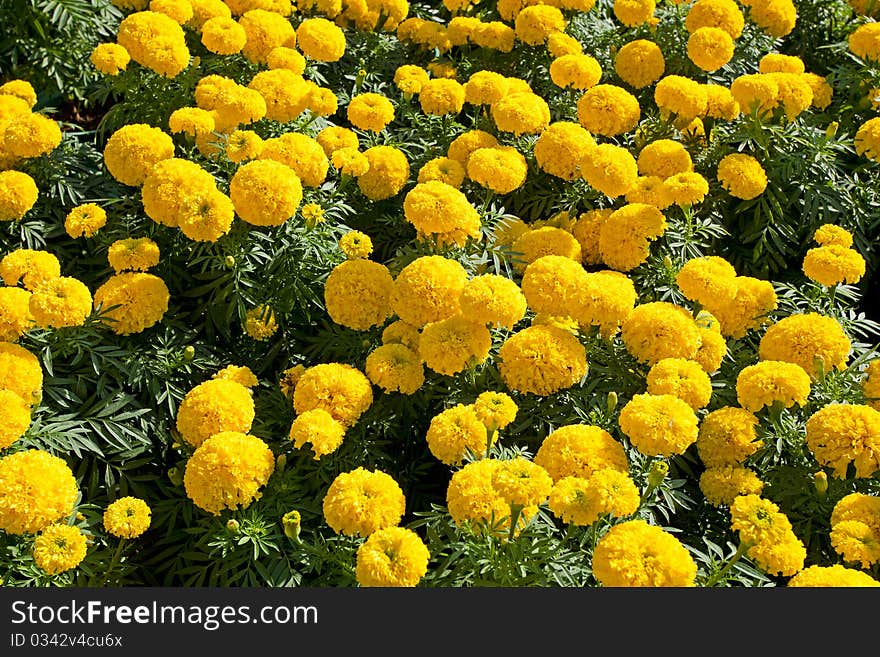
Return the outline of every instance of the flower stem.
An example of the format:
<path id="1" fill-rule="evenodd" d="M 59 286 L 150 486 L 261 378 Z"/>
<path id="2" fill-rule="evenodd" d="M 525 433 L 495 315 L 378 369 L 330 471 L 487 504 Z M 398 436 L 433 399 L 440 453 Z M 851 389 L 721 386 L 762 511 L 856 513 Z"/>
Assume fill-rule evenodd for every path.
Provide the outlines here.
<path id="1" fill-rule="evenodd" d="M 725 564 L 723 568 L 710 577 L 704 584 L 705 587 L 714 587 L 718 582 L 723 581 L 725 576 L 733 566 L 746 552 L 749 546 L 746 542 L 741 542 L 736 551 L 729 561 Z"/>
<path id="2" fill-rule="evenodd" d="M 523 507 L 519 505 L 512 504 L 510 508 L 511 512 L 510 517 L 510 525 L 508 539 L 509 543 L 513 541 L 516 529 L 517 524 L 522 511 Z"/>
<path id="3" fill-rule="evenodd" d="M 101 586 L 106 586 L 109 582 L 112 574 L 119 562 L 126 540 L 125 538 L 121 538 L 113 555 L 110 564 L 109 564 L 103 581 Z"/>

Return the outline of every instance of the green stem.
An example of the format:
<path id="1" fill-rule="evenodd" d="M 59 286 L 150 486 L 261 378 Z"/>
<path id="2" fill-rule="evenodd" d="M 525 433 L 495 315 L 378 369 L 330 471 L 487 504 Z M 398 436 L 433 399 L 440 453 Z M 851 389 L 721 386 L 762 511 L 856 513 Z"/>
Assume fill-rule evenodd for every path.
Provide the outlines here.
<path id="1" fill-rule="evenodd" d="M 100 586 L 106 586 L 109 582 L 112 574 L 119 562 L 126 540 L 125 538 L 121 538 L 114 553 L 110 563 L 105 574 L 105 578 Z"/>
<path id="2" fill-rule="evenodd" d="M 511 504 L 510 525 L 508 539 L 509 542 L 512 542 L 514 538 L 517 523 L 522 511 L 523 507 L 519 505 Z"/>
<path id="3" fill-rule="evenodd" d="M 706 587 L 714 587 L 719 581 L 723 581 L 723 579 L 737 561 L 745 554 L 750 545 L 745 542 L 741 542 L 738 547 L 735 553 L 725 565 L 724 567 L 708 579 L 704 585 Z"/>

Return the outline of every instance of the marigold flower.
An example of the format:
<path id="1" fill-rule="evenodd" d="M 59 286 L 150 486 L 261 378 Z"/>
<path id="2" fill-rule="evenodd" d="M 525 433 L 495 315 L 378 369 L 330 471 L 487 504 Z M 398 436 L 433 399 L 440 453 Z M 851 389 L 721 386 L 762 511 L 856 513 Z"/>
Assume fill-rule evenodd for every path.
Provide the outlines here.
<path id="1" fill-rule="evenodd" d="M 687 207 L 695 204 L 701 202 L 708 193 L 709 189 L 708 183 L 702 175 L 696 172 L 690 171 L 691 172 L 678 173 L 664 180 L 664 184 L 674 203 L 682 207 Z"/>
<path id="2" fill-rule="evenodd" d="M 771 36 L 778 38 L 788 35 L 795 27 L 797 15 L 797 10 L 792 0 L 766 0 L 762 2 L 755 2 L 750 7 L 749 18 Z"/>
<path id="3" fill-rule="evenodd" d="M 675 396 L 684 401 L 695 411 L 708 405 L 712 394 L 712 387 L 710 378 L 696 361 L 680 358 L 666 358 L 660 360 L 650 368 L 646 380 L 648 393 L 652 395 L 661 395 L 666 394 Z"/>
<path id="4" fill-rule="evenodd" d="M 849 465 L 853 464 L 856 478 L 872 477 L 880 468 L 880 412 L 868 405 L 831 403 L 825 406 L 811 415 L 806 425 L 806 442 L 818 462 L 823 466 L 832 468 L 833 475 L 839 478 L 846 478 Z"/>
<path id="5" fill-rule="evenodd" d="M 8 448 L 25 434 L 31 423 L 31 406 L 14 391 L 6 389 L 0 389 L 0 404 L 4 411 L 0 418 L 0 449 Z"/>
<path id="6" fill-rule="evenodd" d="M 462 185 L 466 176 L 466 171 L 463 165 L 459 162 L 448 157 L 442 156 L 431 159 L 422 166 L 418 174 L 418 183 L 423 183 L 431 181 L 437 181 L 445 183 L 457 189 Z"/>
<path id="7" fill-rule="evenodd" d="M 399 318 L 410 324 L 419 328 L 430 322 L 435 322 L 460 314 L 459 298 L 469 278 L 461 264 L 456 261 L 439 256 L 422 256 L 404 267 L 395 279 L 391 299 L 392 308 Z"/>
<path id="8" fill-rule="evenodd" d="M 644 39 L 637 39 L 622 46 L 615 56 L 614 63 L 616 73 L 624 82 L 637 89 L 646 87 L 661 78 L 665 70 L 665 59 L 658 45 L 652 41 Z"/>
<path id="9" fill-rule="evenodd" d="M 692 359 L 699 346 L 700 332 L 689 313 L 684 309 L 671 303 L 662 301 L 645 303 L 637 305 L 621 324 L 621 336 L 627 351 L 640 361 L 650 366 L 665 358 L 679 358 Z"/>
<path id="10" fill-rule="evenodd" d="M 623 473 L 629 473 L 629 463 L 623 446 L 606 431 L 598 426 L 576 424 L 563 426 L 554 430 L 544 439 L 534 457 L 534 462 L 544 468 L 556 483 L 568 476 L 587 480 L 595 473 L 602 470 L 611 469 Z"/>
<path id="11" fill-rule="evenodd" d="M 212 379 L 199 384 L 188 391 L 179 405 L 176 418 L 176 429 L 189 444 L 198 447 L 209 437 L 222 432 L 234 432 L 245 433 L 250 431 L 255 414 L 253 398 L 248 388 L 240 383 L 224 379 Z"/>
<path id="12" fill-rule="evenodd" d="M 602 226 L 613 212 L 612 208 L 589 210 L 581 214 L 572 228 L 571 233 L 581 246 L 582 258 L 583 263 L 587 265 L 594 265 L 601 264 L 602 260 L 599 248 L 599 240 Z"/>
<path id="13" fill-rule="evenodd" d="M 638 169 L 639 173 L 645 176 L 654 176 L 665 179 L 680 173 L 693 171 L 693 164 L 690 154 L 682 144 L 670 139 L 658 139 L 645 146 L 639 153 L 637 160 Z"/>
<path id="14" fill-rule="evenodd" d="M 0 171 L 0 221 L 6 221 L 19 220 L 33 207 L 37 200 L 39 192 L 35 182 L 28 174 L 13 170 Z"/>
<path id="15" fill-rule="evenodd" d="M 108 249 L 108 262 L 117 274 L 125 271 L 145 271 L 158 264 L 160 257 L 159 247 L 152 239 L 145 237 L 140 238 L 128 238 L 114 241 Z"/>
<path id="16" fill-rule="evenodd" d="M 469 178 L 476 183 L 499 194 L 507 194 L 519 188 L 524 184 L 527 174 L 527 164 L 524 156 L 513 147 L 500 147 L 482 148 L 473 151 L 468 159 L 466 171 Z"/>
<path id="17" fill-rule="evenodd" d="M 30 313 L 29 304 L 31 293 L 27 290 L 15 287 L 0 287 L 0 341 L 13 343 L 35 326 L 34 319 Z"/>
<path id="18" fill-rule="evenodd" d="M 780 320 L 768 328 L 759 344 L 759 357 L 763 360 L 785 361 L 799 365 L 812 377 L 817 378 L 832 369 L 845 369 L 851 343 L 837 320 L 817 313 L 792 314 Z"/>
<path id="19" fill-rule="evenodd" d="M 426 324 L 422 329 L 419 344 L 419 355 L 426 366 L 438 373 L 451 376 L 485 361 L 492 345 L 491 336 L 485 325 L 462 315 L 456 315 L 451 317 Z"/>
<path id="20" fill-rule="evenodd" d="M 741 464 L 749 457 L 757 452 L 765 444 L 757 436 L 756 428 L 759 420 L 753 413 L 743 408 L 731 407 L 722 407 L 711 412 L 705 416 L 700 424 L 696 445 L 698 454 L 705 465 L 710 468 Z"/>
<path id="21" fill-rule="evenodd" d="M 365 364 L 365 371 L 371 382 L 383 389 L 386 393 L 397 392 L 409 395 L 417 391 L 422 385 L 424 381 L 424 367 L 418 354 L 410 348 L 401 343 L 390 343 L 381 345 L 375 349 L 367 356 Z"/>
<path id="22" fill-rule="evenodd" d="M 149 529 L 151 521 L 151 510 L 148 504 L 142 499 L 131 496 L 127 496 L 118 499 L 107 506 L 103 514 L 103 525 L 106 531 L 114 536 L 129 539 L 137 538 Z"/>
<path id="23" fill-rule="evenodd" d="M 760 117 L 764 118 L 776 107 L 779 95 L 779 88 L 775 79 L 769 75 L 759 73 L 742 75 L 733 80 L 730 86 L 731 93 L 743 112 L 747 114 L 755 113 Z"/>
<path id="24" fill-rule="evenodd" d="M 493 475 L 503 462 L 495 459 L 481 459 L 467 464 L 452 475 L 447 490 L 447 507 L 454 522 L 460 527 L 467 527 L 478 533 L 488 532 L 497 535 L 507 534 L 510 526 L 510 506 L 498 493 L 492 485 Z M 537 511 L 537 507 L 523 508 L 516 529 L 522 528 Z"/>
<path id="25" fill-rule="evenodd" d="M 634 519 L 615 525 L 599 539 L 593 554 L 592 563 L 593 573 L 603 587 L 695 587 L 697 566 L 687 549 L 676 537 L 659 527 L 652 525 L 641 519 Z"/>
<path id="26" fill-rule="evenodd" d="M 299 414 L 294 420 L 289 431 L 289 436 L 297 449 L 303 448 L 307 442 L 312 446 L 314 460 L 318 460 L 323 456 L 337 450 L 343 442 L 346 428 L 329 413 L 321 408 L 316 408 Z"/>
<path id="27" fill-rule="evenodd" d="M 263 9 L 255 8 L 244 12 L 238 20 L 240 26 L 244 29 L 247 36 L 246 42 L 241 52 L 249 60 L 255 64 L 265 64 L 268 53 L 277 46 L 284 46 L 293 47 L 296 42 L 296 32 L 287 18 L 277 13 Z"/>
<path id="28" fill-rule="evenodd" d="M 87 286 L 76 278 L 66 276 L 51 279 L 34 291 L 29 300 L 29 310 L 34 319 L 37 326 L 41 328 L 59 328 L 77 326 L 84 324 L 92 309 L 92 296 Z"/>
<path id="29" fill-rule="evenodd" d="M 345 52 L 346 41 L 343 31 L 335 24 L 324 18 L 309 18 L 300 23 L 296 35 L 298 46 L 305 56 L 315 60 L 325 62 L 334 62 L 339 60 Z"/>
<path id="30" fill-rule="evenodd" d="M 708 97 L 704 86 L 687 77 L 676 75 L 667 75 L 657 82 L 654 92 L 654 99 L 661 113 L 673 114 L 678 120 L 686 123 L 705 114 L 708 106 Z"/>
<path id="31" fill-rule="evenodd" d="M 293 408 L 299 414 L 317 408 L 325 410 L 347 427 L 354 425 L 360 417 L 372 404 L 373 396 L 370 380 L 358 369 L 350 365 L 342 363 L 326 363 L 313 366 L 307 369 L 296 383 L 293 396 Z"/>
<path id="32" fill-rule="evenodd" d="M 422 85 L 419 95 L 419 103 L 423 113 L 439 116 L 449 114 L 457 114 L 462 110 L 466 96 L 465 87 L 455 80 L 444 78 L 432 78 Z"/>
<path id="33" fill-rule="evenodd" d="M 553 226 L 547 225 L 525 231 L 515 239 L 511 245 L 511 252 L 516 256 L 513 264 L 519 270 L 524 270 L 530 264 L 543 257 L 550 255 L 567 258 L 577 263 L 581 261 L 580 244 L 567 230 Z"/>
<path id="34" fill-rule="evenodd" d="M 87 544 L 86 537 L 78 527 L 57 523 L 43 528 L 35 539 L 33 549 L 33 556 L 35 564 L 48 575 L 56 575 L 77 567 L 85 557 L 87 552 Z"/>
<path id="35" fill-rule="evenodd" d="M 415 587 L 426 573 L 430 556 L 429 550 L 414 531 L 400 527 L 388 527 L 373 532 L 357 550 L 355 572 L 357 583 L 363 587 Z"/>
<path id="36" fill-rule="evenodd" d="M 581 175 L 588 184 L 601 193 L 609 197 L 614 198 L 624 195 L 635 186 L 638 178 L 638 169 L 636 161 L 633 157 L 625 148 L 611 144 L 601 144 L 590 150 L 580 164 Z"/>
<path id="37" fill-rule="evenodd" d="M 777 296 L 771 282 L 744 276 L 737 276 L 734 280 L 736 291 L 732 302 L 714 301 L 707 307 L 720 323 L 722 334 L 727 337 L 742 338 L 749 330 L 758 328 L 768 322 L 767 314 L 777 307 Z"/>
<path id="38" fill-rule="evenodd" d="M 247 388 L 253 388 L 257 386 L 259 382 L 257 377 L 248 366 L 244 366 L 228 365 L 215 373 L 211 379 L 219 379 L 232 381 L 240 384 Z"/>
<path id="39" fill-rule="evenodd" d="M 281 122 L 288 122 L 296 119 L 308 108 L 311 94 L 317 86 L 290 70 L 283 67 L 258 72 L 251 80 L 246 88 L 261 98 L 265 107 L 263 114 L 268 119 Z M 198 99 L 198 88 L 196 98 Z"/>
<path id="40" fill-rule="evenodd" d="M 405 510 L 405 499 L 401 488 L 391 476 L 379 470 L 370 471 L 361 466 L 351 471 L 339 474 L 331 484 L 323 500 L 322 507 L 325 520 L 334 532 L 346 535 L 367 537 L 379 530 L 397 526 Z"/>
<path id="41" fill-rule="evenodd" d="M 462 290 L 459 300 L 462 315 L 480 324 L 511 328 L 524 317 L 527 307 L 526 297 L 516 283 L 504 276 L 493 274 L 486 274 L 469 279 Z"/>
<path id="42" fill-rule="evenodd" d="M 167 78 L 173 78 L 189 65 L 190 54 L 186 44 L 184 31 L 176 21 L 164 14 L 154 11 L 138 11 L 127 16 L 121 21 L 117 33 L 117 43 L 124 48 L 135 62 Z"/>
<path id="43" fill-rule="evenodd" d="M 233 55 L 241 52 L 247 41 L 247 34 L 244 28 L 235 20 L 229 16 L 217 16 L 207 20 L 202 26 L 201 33 L 201 43 L 211 52 L 221 55 Z"/>
<path id="44" fill-rule="evenodd" d="M 131 186 L 138 186 L 142 185 L 156 163 L 174 157 L 174 144 L 171 137 L 158 128 L 143 124 L 129 124 L 119 129 L 108 139 L 103 152 L 103 159 L 109 173 L 118 181 Z"/>
<path id="45" fill-rule="evenodd" d="M 248 336 L 255 340 L 260 341 L 266 340 L 276 333 L 278 326 L 274 310 L 268 304 L 261 304 L 249 309 L 245 314 L 244 329 Z"/>
<path id="46" fill-rule="evenodd" d="M 14 393 L 31 406 L 40 400 L 42 392 L 43 376 L 40 362 L 34 354 L 17 344 L 10 342 L 0 342 L 0 388 Z"/>
<path id="47" fill-rule="evenodd" d="M 167 286 L 161 278 L 151 274 L 139 272 L 124 272 L 112 276 L 95 291 L 93 303 L 96 310 L 100 308 L 103 321 L 107 323 L 113 332 L 119 335 L 128 335 L 142 332 L 158 323 L 167 311 L 170 296 Z"/>
<path id="48" fill-rule="evenodd" d="M 698 420 L 692 408 L 683 400 L 669 394 L 649 394 L 636 394 L 622 409 L 619 419 L 621 429 L 639 451 L 649 456 L 668 456 L 684 453 L 688 447 L 696 441 L 698 433 Z"/>
<path id="49" fill-rule="evenodd" d="M 553 480 L 544 468 L 524 457 L 519 456 L 508 460 L 502 460 L 492 473 L 492 487 L 505 502 L 512 507 L 525 508 L 539 506 L 546 501 L 553 486 Z"/>
<path id="50" fill-rule="evenodd" d="M 549 497 L 549 510 L 564 522 L 582 526 L 590 526 L 601 517 L 609 514 L 614 517 L 628 517 L 637 510 L 640 502 L 640 492 L 627 473 L 611 469 L 601 469 L 596 471 L 586 479 L 570 476 L 561 479 L 554 484 Z"/>
<path id="51" fill-rule="evenodd" d="M 573 180 L 581 176 L 581 164 L 596 145 L 595 141 L 588 131 L 578 124 L 564 121 L 559 121 L 550 124 L 546 130 L 542 132 L 534 146 L 534 154 L 539 167 L 544 171 L 554 176 L 567 180 Z"/>
<path id="52" fill-rule="evenodd" d="M 591 133 L 610 137 L 628 132 L 637 126 L 641 113 L 637 98 L 621 87 L 609 84 L 598 84 L 588 89 L 580 98 L 577 103 L 577 114 L 579 123 Z"/>
<path id="53" fill-rule="evenodd" d="M 839 564 L 828 566 L 812 565 L 795 574 L 787 583 L 787 587 L 825 587 L 829 588 L 852 587 L 880 587 L 880 582 L 863 571 L 845 567 Z"/>
<path id="54" fill-rule="evenodd" d="M 249 162 L 239 167 L 230 182 L 230 198 L 239 216 L 246 222 L 259 226 L 279 226 L 294 215 L 302 200 L 302 183 L 296 173 L 288 166 L 270 159 L 262 159 Z"/>
<path id="55" fill-rule="evenodd" d="M 781 361 L 764 360 L 744 368 L 738 374 L 736 382 L 737 398 L 741 406 L 749 411 L 756 412 L 767 406 L 771 406 L 777 403 L 784 407 L 790 407 L 796 404 L 803 406 L 811 390 L 811 382 L 809 376 L 800 365 Z"/>
<path id="56" fill-rule="evenodd" d="M 426 436 L 427 444 L 432 455 L 445 464 L 453 466 L 461 464 L 466 457 L 483 458 L 486 454 L 488 449 L 497 439 L 497 432 L 488 431 L 472 405 L 457 404 L 432 417 Z"/>
<path id="57" fill-rule="evenodd" d="M 722 28 L 706 26 L 699 28 L 691 33 L 687 43 L 687 50 L 688 58 L 701 69 L 708 72 L 715 71 L 729 62 L 734 52 L 734 43 L 732 37 Z"/>
<path id="58" fill-rule="evenodd" d="M 491 116 L 499 130 L 503 132 L 510 132 L 517 136 L 525 134 L 539 134 L 549 126 L 550 120 L 550 114 L 549 107 L 544 99 L 536 94 L 529 92 L 510 93 L 491 106 Z"/>
<path id="59" fill-rule="evenodd" d="M 480 70 L 473 73 L 464 85 L 465 97 L 465 102 L 475 105 L 491 105 L 500 100 L 509 92 L 509 83 L 507 78 L 499 73 L 487 70 Z"/>
<path id="60" fill-rule="evenodd" d="M 464 228 L 473 223 L 479 224 L 479 215 L 463 193 L 451 185 L 438 181 L 417 183 L 405 196 L 403 204 L 405 218 L 413 225 L 420 234 L 432 235 Z"/>
<path id="61" fill-rule="evenodd" d="M 79 493 L 76 481 L 72 472 L 64 460 L 45 451 L 35 448 L 16 452 L 0 458 L 0 529 L 10 534 L 17 535 L 28 533 L 36 533 L 51 524 L 66 518 L 72 514 Z"/>
<path id="62" fill-rule="evenodd" d="M 729 506 L 738 495 L 760 495 L 764 485 L 755 472 L 745 467 L 730 464 L 708 468 L 700 475 L 699 486 L 707 501 L 714 506 Z"/>
<path id="63" fill-rule="evenodd" d="M 235 431 L 223 431 L 213 435 L 200 444 L 186 463 L 184 475 L 184 484 L 187 495 L 197 507 L 214 515 L 218 515 L 225 509 L 247 508 L 253 501 L 261 497 L 260 489 L 267 483 L 275 467 L 275 458 L 270 448 L 259 437 Z"/>
<path id="64" fill-rule="evenodd" d="M 394 108 L 390 100 L 380 94 L 372 93 L 363 93 L 352 98 L 347 109 L 347 119 L 357 128 L 377 133 L 382 131 L 394 118 Z"/>
<path id="65" fill-rule="evenodd" d="M 704 84 L 707 95 L 707 105 L 706 116 L 711 118 L 727 120 L 730 121 L 736 119 L 740 113 L 740 108 L 739 104 L 731 92 L 729 88 L 716 84 Z"/>
<path id="66" fill-rule="evenodd" d="M 690 8 L 685 19 L 685 27 L 691 34 L 703 27 L 713 27 L 723 29 L 733 39 L 738 39 L 741 35 L 745 22 L 742 12 L 734 0 L 698 0 Z"/>
<path id="67" fill-rule="evenodd" d="M 368 170 L 357 178 L 358 186 L 362 193 L 368 198 L 375 201 L 387 199 L 396 195 L 402 188 L 409 178 L 410 169 L 409 164 L 404 153 L 395 147 L 382 145 L 372 147 L 363 152 L 368 161 Z"/>
<path id="68" fill-rule="evenodd" d="M 526 328 L 508 338 L 500 348 L 498 354 L 500 362 L 498 366 L 501 376 L 508 388 L 524 393 L 546 396 L 573 386 L 587 374 L 587 363 L 585 349 L 578 339 L 569 332 L 554 327 L 537 325 Z"/>
<path id="69" fill-rule="evenodd" d="M 761 498 L 756 494 L 739 495 L 730 503 L 731 528 L 739 533 L 740 540 L 750 546 L 746 553 L 767 573 L 790 576 L 802 569 L 807 554 L 803 545 L 793 532 L 790 521 L 773 502 Z"/>
<path id="70" fill-rule="evenodd" d="M 854 138 L 853 144 L 857 154 L 862 155 L 873 161 L 880 162 L 880 117 L 876 117 L 867 121 L 859 127 Z"/>
<path id="71" fill-rule="evenodd" d="M 654 16 L 655 6 L 655 0 L 614 0 L 613 5 L 613 12 L 616 18 L 627 27 L 634 27 L 651 22 Z"/>
<path id="72" fill-rule="evenodd" d="M 551 63 L 549 70 L 552 82 L 562 88 L 571 88 L 581 90 L 586 90 L 596 85 L 602 77 L 602 70 L 597 60 L 591 56 L 583 54 L 568 54 L 555 58 Z"/>
<path id="73" fill-rule="evenodd" d="M 599 253 L 603 262 L 611 268 L 621 271 L 629 271 L 646 261 L 650 253 L 650 242 L 661 236 L 665 231 L 667 224 L 665 217 L 656 207 L 642 203 L 629 203 L 616 210 L 603 222 L 599 232 Z"/>

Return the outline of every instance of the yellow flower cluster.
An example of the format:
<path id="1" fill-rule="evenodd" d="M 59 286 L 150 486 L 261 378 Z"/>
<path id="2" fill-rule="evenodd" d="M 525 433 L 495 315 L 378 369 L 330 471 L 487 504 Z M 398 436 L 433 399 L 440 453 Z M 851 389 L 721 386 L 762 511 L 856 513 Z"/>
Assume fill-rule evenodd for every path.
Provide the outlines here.
<path id="1" fill-rule="evenodd" d="M 859 565 L 864 568 L 868 568 L 880 561 L 880 498 L 863 493 L 855 492 L 842 497 L 834 506 L 830 519 L 831 530 L 830 537 L 832 545 L 836 552 L 842 556 L 846 562 Z"/>
<path id="2" fill-rule="evenodd" d="M 408 395 L 415 393 L 424 384 L 424 365 L 417 351 L 400 343 L 386 343 L 374 349 L 367 357 L 365 363 L 365 372 L 372 383 L 378 386 L 387 393 L 396 391 Z"/>
<path id="3" fill-rule="evenodd" d="M 255 414 L 254 402 L 250 390 L 240 383 L 224 379 L 212 379 L 199 384 L 187 392 L 179 406 L 176 417 L 176 429 L 187 443 L 196 447 L 200 446 L 206 439 L 220 432 L 233 432 L 246 433 L 250 430 Z"/>
<path id="4" fill-rule="evenodd" d="M 577 338 L 567 331 L 551 326 L 534 325 L 523 329 L 509 337 L 501 346 L 498 353 L 498 368 L 504 382 L 510 389 L 523 393 L 545 396 L 573 386 L 587 374 L 587 361 L 585 348 Z"/>
<path id="5" fill-rule="evenodd" d="M 635 395 L 622 409 L 619 418 L 620 429 L 638 450 L 647 456 L 668 456 L 684 453 L 698 438 L 698 420 L 692 408 L 683 400 L 670 394 L 653 394 L 648 393 Z"/>
<path id="6" fill-rule="evenodd" d="M 709 412 L 701 421 L 696 445 L 699 456 L 708 469 L 740 464 L 755 453 L 763 446 L 763 442 L 757 435 L 758 418 L 751 412 L 743 408 L 726 406 Z"/>
<path id="7" fill-rule="evenodd" d="M 320 407 L 303 412 L 294 419 L 289 432 L 289 436 L 297 449 L 301 448 L 308 442 L 312 447 L 315 460 L 319 460 L 322 456 L 336 451 L 341 445 L 345 436 L 346 427 L 328 412 Z"/>
<path id="8" fill-rule="evenodd" d="M 419 536 L 412 530 L 400 527 L 387 527 L 373 532 L 357 550 L 355 572 L 357 583 L 363 587 L 415 587 L 427 572 L 430 555 L 429 550 Z"/>
<path id="9" fill-rule="evenodd" d="M 771 325 L 766 331 L 759 344 L 759 356 L 761 360 L 781 361 L 797 364 L 815 379 L 820 378 L 833 369 L 842 370 L 846 368 L 849 353 L 852 345 L 839 322 L 834 318 L 810 312 L 790 315 Z"/>
<path id="10" fill-rule="evenodd" d="M 395 289 L 395 282 L 385 265 L 362 258 L 345 261 L 333 268 L 325 283 L 324 290 L 324 300 L 328 314 L 334 322 L 352 329 L 362 331 L 383 323 L 392 313 L 392 294 Z"/>
<path id="11" fill-rule="evenodd" d="M 36 449 L 30 449 L 12 453 L 0 459 L 0 529 L 10 534 L 36 533 L 53 523 L 69 517 L 72 513 L 79 494 L 78 486 L 71 470 L 64 460 L 45 451 Z"/>
<path id="12" fill-rule="evenodd" d="M 398 525 L 405 509 L 405 500 L 403 492 L 397 482 L 389 475 L 379 470 L 370 470 L 359 467 L 351 471 L 339 474 L 333 481 L 323 499 L 322 506 L 324 518 L 330 528 L 338 534 L 367 537 L 377 531 Z"/>
<path id="13" fill-rule="evenodd" d="M 803 272 L 812 280 L 826 286 L 834 286 L 842 283 L 855 284 L 864 276 L 866 269 L 866 262 L 860 253 L 851 247 L 853 242 L 852 235 L 843 228 L 830 224 L 824 224 L 815 231 L 813 238 L 820 246 L 808 250 L 803 261 Z"/>
<path id="14" fill-rule="evenodd" d="M 597 426 L 577 424 L 559 427 L 546 436 L 535 454 L 534 462 L 544 468 L 556 482 L 568 477 L 587 479 L 597 471 L 609 469 L 628 474 L 629 464 L 623 445 L 615 440 L 607 431 Z"/>
<path id="15" fill-rule="evenodd" d="M 432 417 L 426 436 L 427 443 L 430 451 L 438 460 L 450 466 L 460 465 L 466 457 L 473 458 L 482 458 L 497 438 L 497 432 L 488 430 L 478 415 L 473 405 L 457 404 Z"/>
<path id="16" fill-rule="evenodd" d="M 755 494 L 738 495 L 730 504 L 731 528 L 738 533 L 741 542 L 747 546 L 747 554 L 758 566 L 770 575 L 792 576 L 803 568 L 806 557 L 806 550 L 803 544 L 793 531 L 791 523 L 785 514 L 781 512 L 776 504 Z"/>
<path id="17" fill-rule="evenodd" d="M 106 531 L 114 536 L 129 539 L 137 538 L 149 529 L 152 512 L 149 506 L 143 499 L 131 496 L 126 496 L 116 500 L 107 506 L 102 517 L 103 525 Z"/>
<path id="18" fill-rule="evenodd" d="M 612 469 L 599 469 L 587 478 L 582 478 L 569 476 L 561 479 L 554 484 L 549 497 L 548 504 L 550 511 L 564 522 L 580 526 L 590 526 L 601 517 L 608 515 L 619 518 L 629 516 L 637 511 L 640 501 L 640 492 L 628 474 Z"/>
<path id="19" fill-rule="evenodd" d="M 811 380 L 806 371 L 799 365 L 783 361 L 763 360 L 756 364 L 745 367 L 737 374 L 736 389 L 738 402 L 744 408 L 753 412 L 776 405 L 787 408 L 796 404 L 800 406 L 804 405 L 811 390 Z"/>
<path id="20" fill-rule="evenodd" d="M 87 542 L 86 537 L 78 527 L 57 523 L 44 527 L 34 541 L 33 552 L 34 563 L 42 570 L 49 575 L 56 575 L 77 567 L 85 557 L 87 552 Z"/>
<path id="21" fill-rule="evenodd" d="M 833 475 L 841 479 L 853 476 L 857 478 L 872 477 L 880 468 L 880 412 L 870 406 L 859 404 L 831 403 L 816 411 L 806 422 L 806 443 L 821 466 L 831 468 Z M 854 474 L 849 472 L 850 465 L 854 469 Z"/>
<path id="22" fill-rule="evenodd" d="M 294 411 L 299 414 L 318 408 L 325 410 L 346 427 L 354 425 L 360 417 L 372 405 L 373 397 L 370 381 L 361 371 L 350 365 L 342 363 L 324 363 L 307 368 L 296 383 L 293 396 Z"/>

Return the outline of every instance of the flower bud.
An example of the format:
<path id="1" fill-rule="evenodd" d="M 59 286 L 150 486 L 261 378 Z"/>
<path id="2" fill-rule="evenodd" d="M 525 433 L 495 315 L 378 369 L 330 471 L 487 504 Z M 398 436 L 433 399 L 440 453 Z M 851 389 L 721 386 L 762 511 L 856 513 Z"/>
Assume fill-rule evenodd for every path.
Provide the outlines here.
<path id="1" fill-rule="evenodd" d="M 653 488 L 657 487 L 663 481 L 667 474 L 669 469 L 668 463 L 664 461 L 655 461 L 652 465 L 648 475 L 648 484 Z"/>
<path id="2" fill-rule="evenodd" d="M 174 485 L 178 486 L 183 483 L 183 474 L 178 467 L 173 467 L 168 470 L 167 474 L 169 479 Z"/>
<path id="3" fill-rule="evenodd" d="M 606 401 L 606 407 L 609 413 L 613 413 L 616 408 L 618 404 L 618 394 L 614 391 L 610 391 L 607 396 Z"/>
<path id="4" fill-rule="evenodd" d="M 286 454 L 279 454 L 276 459 L 276 468 L 275 468 L 277 472 L 283 471 L 284 467 L 286 466 L 287 458 Z"/>
<path id="5" fill-rule="evenodd" d="M 292 540 L 298 540 L 301 529 L 301 513 L 297 510 L 291 510 L 282 516 L 282 524 L 285 535 Z"/>
<path id="6" fill-rule="evenodd" d="M 230 255 L 227 255 L 225 259 L 225 263 L 228 268 L 231 268 L 235 266 L 236 261 L 234 257 Z"/>
<path id="7" fill-rule="evenodd" d="M 191 362 L 195 355 L 195 349 L 191 344 L 184 348 L 183 357 L 185 362 Z"/>
<path id="8" fill-rule="evenodd" d="M 236 535 L 240 532 L 240 523 L 234 519 L 230 519 L 226 524 L 226 528 L 231 534 Z"/>
<path id="9" fill-rule="evenodd" d="M 813 475 L 814 486 L 819 496 L 824 496 L 828 489 L 828 481 L 827 474 L 823 471 L 818 471 Z"/>
<path id="10" fill-rule="evenodd" d="M 826 137 L 830 139 L 834 137 L 837 133 L 839 126 L 838 121 L 832 121 L 827 127 L 825 133 Z"/>
<path id="11" fill-rule="evenodd" d="M 671 270 L 673 267 L 673 262 L 670 256 L 668 254 L 663 256 L 663 264 L 664 266 L 667 270 Z"/>

